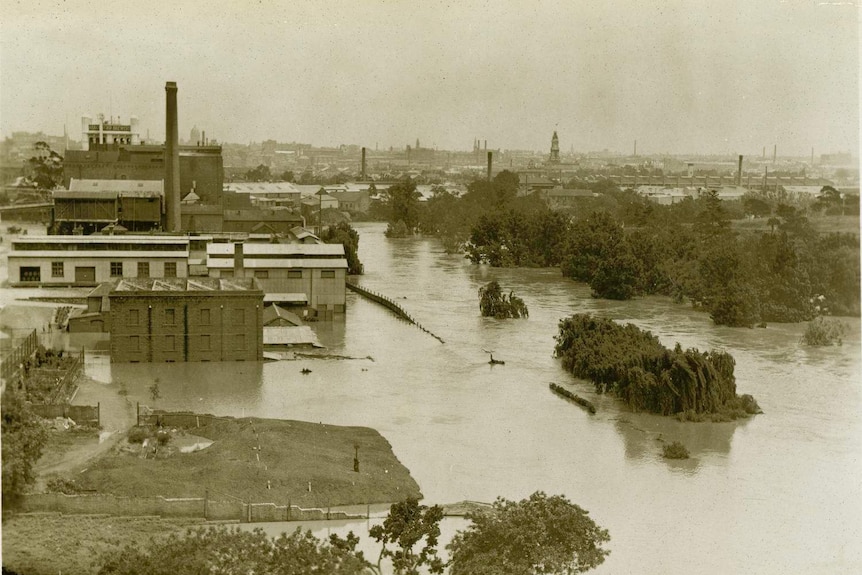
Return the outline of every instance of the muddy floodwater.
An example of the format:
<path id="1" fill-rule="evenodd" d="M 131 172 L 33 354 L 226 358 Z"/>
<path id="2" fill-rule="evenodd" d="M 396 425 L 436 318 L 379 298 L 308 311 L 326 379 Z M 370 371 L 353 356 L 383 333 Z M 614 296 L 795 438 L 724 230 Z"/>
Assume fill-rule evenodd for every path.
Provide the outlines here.
<path id="1" fill-rule="evenodd" d="M 589 510 L 594 520 L 611 532 L 610 556 L 595 573 L 862 573 L 862 408 L 859 321 L 847 318 L 852 331 L 842 347 L 808 348 L 798 343 L 805 325 L 771 325 L 766 329 L 734 329 L 714 326 L 707 315 L 658 296 L 623 303 L 591 299 L 588 287 L 563 279 L 557 270 L 499 269 L 472 265 L 459 256 L 445 254 L 433 238 L 386 240 L 381 224 L 358 224 L 361 257 L 367 273 L 358 281 L 400 303 L 409 314 L 445 341 L 445 345 L 379 306 L 350 292 L 344 320 L 314 326 L 328 353 L 367 359 L 304 359 L 260 364 L 110 365 L 106 356 L 90 354 L 87 369 L 92 378 L 124 384 L 132 398 L 147 402 L 146 387 L 159 377 L 162 397 L 159 407 L 241 416 L 248 415 L 369 426 L 381 431 L 420 485 L 428 503 L 523 498 L 537 490 L 563 495 Z M 599 412 L 594 416 L 549 392 L 548 383 L 573 384 L 552 354 L 558 319 L 576 312 L 592 312 L 649 329 L 668 345 L 727 350 L 735 357 L 738 391 L 755 396 L 765 413 L 740 423 L 682 424 L 668 418 L 632 414 L 610 397 L 596 396 L 587 382 L 574 382 L 572 390 L 596 403 Z M 477 290 L 493 278 L 525 300 L 531 314 L 527 320 L 498 320 L 479 317 Z M 693 455 L 689 461 L 671 463 L 661 457 L 662 441 L 682 441 Z M 365 522 L 311 526 L 318 534 L 353 529 L 367 539 Z M 443 528 L 448 537 L 464 522 L 453 518 Z M 506 364 L 490 366 L 485 348 Z M 273 532 L 294 526 L 267 526 Z"/>

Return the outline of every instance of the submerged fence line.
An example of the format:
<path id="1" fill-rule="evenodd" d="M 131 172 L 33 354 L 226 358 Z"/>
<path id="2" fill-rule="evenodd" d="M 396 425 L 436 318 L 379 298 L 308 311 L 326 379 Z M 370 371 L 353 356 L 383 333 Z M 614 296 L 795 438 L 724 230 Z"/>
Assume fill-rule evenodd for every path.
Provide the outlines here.
<path id="1" fill-rule="evenodd" d="M 424 327 L 405 311 L 400 305 L 389 298 L 383 295 L 370 290 L 348 281 L 345 285 L 353 291 L 385 307 L 402 319 L 414 325 L 423 331 L 427 333 L 442 343 L 445 343 L 444 340 Z"/>

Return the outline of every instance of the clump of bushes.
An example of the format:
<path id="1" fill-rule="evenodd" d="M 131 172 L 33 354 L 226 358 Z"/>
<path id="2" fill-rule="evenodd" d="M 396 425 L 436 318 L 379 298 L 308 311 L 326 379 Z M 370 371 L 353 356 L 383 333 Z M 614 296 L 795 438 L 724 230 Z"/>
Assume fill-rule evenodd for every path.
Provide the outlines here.
<path id="1" fill-rule="evenodd" d="M 634 411 L 645 411 L 662 415 L 683 414 L 683 420 L 697 420 L 700 414 L 720 414 L 721 420 L 730 420 L 761 412 L 753 398 L 737 396 L 734 372 L 735 363 L 733 357 L 722 351 L 699 352 L 696 348 L 683 350 L 679 344 L 672 350 L 666 348 L 650 333 L 630 324 L 623 326 L 609 320 L 594 317 L 588 314 L 577 314 L 560 321 L 555 354 L 563 360 L 563 366 L 577 377 L 591 380 L 599 393 L 609 392 L 624 400 Z"/>
<path id="2" fill-rule="evenodd" d="M 81 493 L 86 490 L 83 489 L 73 480 L 61 478 L 56 478 L 47 482 L 46 486 L 48 493 L 60 493 L 70 495 Z"/>
<path id="3" fill-rule="evenodd" d="M 663 445 L 663 457 L 667 459 L 672 459 L 681 460 L 688 459 L 690 456 L 689 451 L 681 442 L 675 441 L 671 443 Z"/>
<path id="4" fill-rule="evenodd" d="M 507 295 L 503 293 L 499 284 L 497 281 L 493 281 L 479 289 L 480 307 L 480 312 L 483 317 L 494 317 L 498 319 L 515 318 L 525 318 L 529 315 L 527 306 L 522 299 L 515 295 L 512 291 Z"/>
<path id="5" fill-rule="evenodd" d="M 809 323 L 801 340 L 805 345 L 816 346 L 842 345 L 844 337 L 848 330 L 848 326 L 844 323 L 837 319 L 820 316 Z"/>
<path id="6" fill-rule="evenodd" d="M 165 446 L 170 440 L 171 436 L 169 432 L 163 429 L 155 430 L 153 428 L 146 426 L 136 426 L 131 428 L 128 434 L 128 443 L 142 444 L 147 439 L 155 439 L 159 446 Z"/>

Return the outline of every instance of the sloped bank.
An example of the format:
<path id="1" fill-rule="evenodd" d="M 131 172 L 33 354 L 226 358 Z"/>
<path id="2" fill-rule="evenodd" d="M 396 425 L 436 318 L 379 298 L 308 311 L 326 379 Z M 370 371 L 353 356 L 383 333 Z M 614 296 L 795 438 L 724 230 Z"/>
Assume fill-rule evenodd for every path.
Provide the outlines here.
<path id="1" fill-rule="evenodd" d="M 225 519 L 239 513 L 239 520 L 282 520 L 308 518 L 301 510 L 320 509 L 325 517 L 330 506 L 359 505 L 399 501 L 408 497 L 422 498 L 419 486 L 395 456 L 389 443 L 375 430 L 364 427 L 347 427 L 296 421 L 250 418 L 240 419 L 188 413 L 155 413 L 144 424 L 129 431 L 131 442 L 124 441 L 73 477 L 75 501 L 54 493 L 71 512 L 85 513 L 87 493 L 97 505 L 96 513 L 111 513 L 111 501 L 118 502 L 116 514 L 138 514 L 127 510 L 153 507 L 147 502 L 154 502 L 164 515 L 198 516 L 210 515 Z M 213 442 L 208 447 L 187 453 L 173 447 L 171 438 L 190 433 Z M 40 497 L 35 495 L 27 506 L 34 509 Z M 39 510 L 51 509 L 40 504 Z"/>

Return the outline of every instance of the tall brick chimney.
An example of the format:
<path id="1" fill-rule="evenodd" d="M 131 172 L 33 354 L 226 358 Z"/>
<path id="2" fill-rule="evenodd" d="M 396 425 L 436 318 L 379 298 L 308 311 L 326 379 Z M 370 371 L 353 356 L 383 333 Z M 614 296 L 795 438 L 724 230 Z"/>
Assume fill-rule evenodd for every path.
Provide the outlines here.
<path id="1" fill-rule="evenodd" d="M 493 153 L 494 152 L 491 151 L 487 152 L 487 177 L 488 181 L 491 181 L 492 173 L 492 157 Z"/>
<path id="2" fill-rule="evenodd" d="M 167 230 L 173 232 L 181 232 L 179 153 L 177 98 L 177 87 L 176 82 L 167 82 L 165 87 L 166 93 L 166 131 L 164 164 L 165 168 L 164 188 L 167 220 Z"/>
<path id="3" fill-rule="evenodd" d="M 361 151 L 361 180 L 364 181 L 366 180 L 366 148 L 362 146 Z"/>
<path id="4" fill-rule="evenodd" d="M 241 277 L 245 277 L 244 266 L 244 246 L 242 242 L 236 242 L 234 245 L 234 277 L 240 278 Z"/>
<path id="5" fill-rule="evenodd" d="M 736 181 L 737 186 L 741 186 L 742 184 L 742 171 L 743 159 L 743 155 L 739 155 L 738 159 L 738 163 L 737 182 Z"/>

